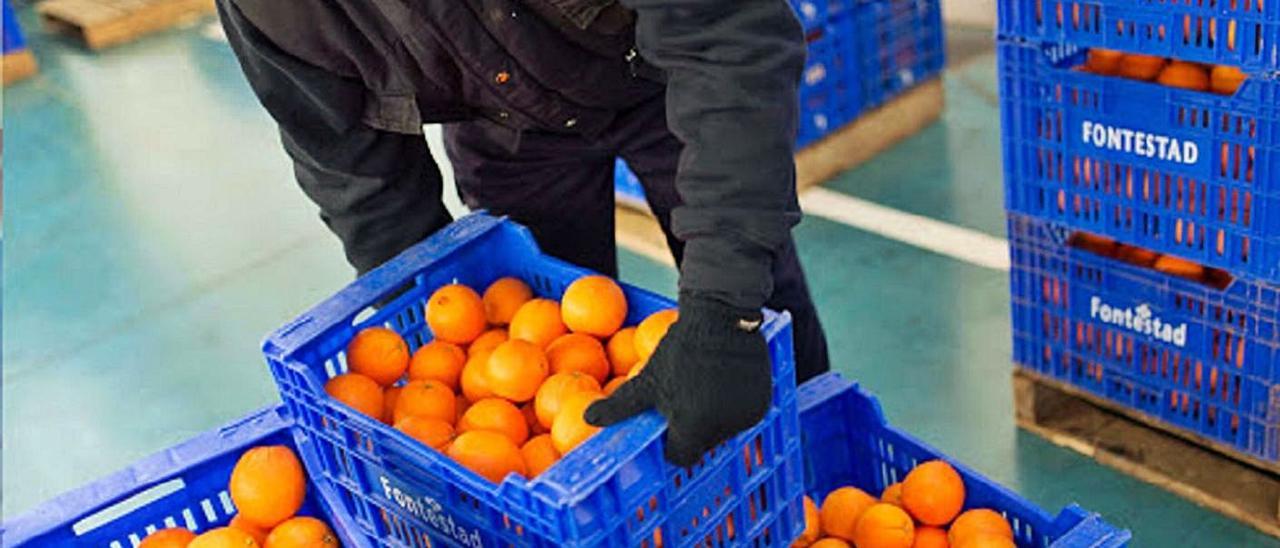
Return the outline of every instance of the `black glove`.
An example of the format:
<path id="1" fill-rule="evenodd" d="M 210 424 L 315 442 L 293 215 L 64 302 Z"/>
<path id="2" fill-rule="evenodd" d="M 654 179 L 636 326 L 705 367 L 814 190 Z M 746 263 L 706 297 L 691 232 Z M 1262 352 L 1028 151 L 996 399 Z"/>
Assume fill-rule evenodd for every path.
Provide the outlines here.
<path id="1" fill-rule="evenodd" d="M 760 421 L 769 408 L 772 392 L 771 363 L 767 345 L 759 329 L 762 318 L 761 311 L 736 308 L 709 298 L 681 295 L 678 321 L 671 327 L 647 365 L 637 377 L 622 385 L 610 398 L 596 402 L 585 413 L 585 421 L 597 426 L 609 426 L 654 407 L 668 420 L 666 459 L 684 468 L 695 464 L 705 452 Z"/>

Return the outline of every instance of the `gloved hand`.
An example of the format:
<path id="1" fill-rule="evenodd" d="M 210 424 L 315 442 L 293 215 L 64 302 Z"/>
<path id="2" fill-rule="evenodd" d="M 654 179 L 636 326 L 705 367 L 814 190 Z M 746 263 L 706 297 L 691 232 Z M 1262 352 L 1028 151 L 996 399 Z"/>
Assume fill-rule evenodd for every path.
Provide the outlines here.
<path id="1" fill-rule="evenodd" d="M 760 421 L 768 410 L 772 395 L 771 363 L 767 345 L 759 329 L 762 318 L 761 311 L 736 308 L 707 297 L 681 295 L 679 315 L 639 376 L 621 386 L 612 397 L 596 402 L 585 413 L 585 421 L 597 426 L 609 426 L 654 407 L 668 420 L 666 459 L 684 468 L 695 464 L 705 452 Z"/>

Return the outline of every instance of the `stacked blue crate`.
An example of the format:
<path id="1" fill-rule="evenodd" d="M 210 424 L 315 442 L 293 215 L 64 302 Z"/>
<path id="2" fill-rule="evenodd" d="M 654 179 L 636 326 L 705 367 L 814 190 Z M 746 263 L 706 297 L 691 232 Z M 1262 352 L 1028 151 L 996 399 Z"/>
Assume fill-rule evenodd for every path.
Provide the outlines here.
<path id="1" fill-rule="evenodd" d="M 1009 215 L 1015 363 L 1022 368 L 1062 381 L 1253 457 L 1280 461 L 1280 80 L 1280 6 L 1251 0 L 1222 3 L 1135 3 L 1130 0 L 1001 0 L 998 47 L 1006 200 Z M 1249 77 L 1233 95 L 1183 89 L 1078 70 L 1094 47 L 1209 64 L 1241 67 Z M 1182 277 L 1155 260 L 1161 254 L 1192 262 Z"/>
<path id="2" fill-rule="evenodd" d="M 26 46 L 24 38 L 18 23 L 16 15 L 10 4 L 10 0 L 2 0 L 3 7 L 2 18 L 3 26 L 0 37 L 0 53 L 7 54 L 23 50 Z"/>
<path id="3" fill-rule="evenodd" d="M 793 0 L 792 5 L 805 30 L 808 42 L 808 57 L 800 85 L 797 148 L 808 146 L 855 120 L 863 113 L 890 101 L 914 86 L 939 74 L 945 62 L 940 0 Z M 643 205 L 643 191 L 636 177 L 619 161 L 615 178 L 616 193 L 622 204 Z"/>

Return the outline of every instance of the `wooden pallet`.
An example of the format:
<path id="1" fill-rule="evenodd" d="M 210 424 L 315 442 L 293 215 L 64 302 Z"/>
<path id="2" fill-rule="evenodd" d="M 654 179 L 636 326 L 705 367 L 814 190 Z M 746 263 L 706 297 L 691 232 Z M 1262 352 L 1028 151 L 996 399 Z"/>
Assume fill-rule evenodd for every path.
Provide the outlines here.
<path id="1" fill-rule="evenodd" d="M 858 166 L 935 122 L 940 117 L 944 104 L 944 94 L 941 79 L 937 78 L 919 85 L 878 108 L 863 114 L 856 121 L 809 145 L 796 155 L 797 187 L 801 190 L 821 184 L 842 173 Z M 617 209 L 616 233 L 619 245 L 666 264 L 672 264 L 665 240 L 657 224 L 643 203 L 623 200 Z"/>
<path id="2" fill-rule="evenodd" d="M 38 67 L 35 57 L 29 49 L 23 49 L 4 54 L 0 63 L 3 63 L 2 68 L 2 82 L 4 86 L 30 77 L 37 73 Z"/>
<path id="3" fill-rule="evenodd" d="M 1019 369 L 1012 375 L 1017 425 L 1057 445 L 1074 450 L 1105 465 L 1172 492 L 1195 503 L 1244 522 L 1268 534 L 1280 537 L 1280 464 L 1245 455 L 1225 445 L 1173 426 L 1134 410 L 1034 372 Z"/>
<path id="4" fill-rule="evenodd" d="M 36 7 L 45 28 L 52 32 L 69 35 L 81 41 L 88 47 L 95 50 L 132 41 L 144 35 L 163 30 L 215 11 L 214 0 L 45 0 Z"/>

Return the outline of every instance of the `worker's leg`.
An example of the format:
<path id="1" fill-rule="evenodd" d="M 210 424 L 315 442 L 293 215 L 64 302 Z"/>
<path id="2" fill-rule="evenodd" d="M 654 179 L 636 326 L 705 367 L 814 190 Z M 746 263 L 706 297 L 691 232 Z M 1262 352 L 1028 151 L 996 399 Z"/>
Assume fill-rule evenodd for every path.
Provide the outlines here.
<path id="1" fill-rule="evenodd" d="M 675 184 L 675 180 L 681 144 L 666 128 L 665 112 L 659 100 L 621 119 L 629 130 L 621 145 L 623 158 L 640 180 L 650 207 L 662 226 L 678 264 L 682 256 L 683 244 L 674 238 L 670 229 L 670 212 L 681 203 Z M 806 279 L 792 240 L 777 253 L 773 267 L 774 291 L 765 304 L 771 309 L 788 311 L 792 314 L 794 343 L 797 363 L 797 382 L 802 382 L 829 370 L 828 350 L 823 329 L 809 291 Z"/>
<path id="2" fill-rule="evenodd" d="M 484 123 L 464 123 L 445 126 L 446 148 L 452 162 L 456 182 L 463 201 L 473 209 L 486 209 L 495 214 L 505 215 L 530 228 L 543 251 L 566 261 L 615 277 L 617 273 L 613 183 L 614 155 L 579 137 L 560 135 L 527 133 L 523 135 L 515 152 L 497 141 Z"/>

